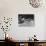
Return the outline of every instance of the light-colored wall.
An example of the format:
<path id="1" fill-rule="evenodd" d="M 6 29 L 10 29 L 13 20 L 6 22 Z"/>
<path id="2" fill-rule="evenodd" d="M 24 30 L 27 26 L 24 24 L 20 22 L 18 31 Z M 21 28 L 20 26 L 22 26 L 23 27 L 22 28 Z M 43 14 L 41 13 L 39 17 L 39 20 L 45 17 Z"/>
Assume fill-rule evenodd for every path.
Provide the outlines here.
<path id="1" fill-rule="evenodd" d="M 6 16 L 6 17 L 9 16 L 7 17 L 12 17 L 13 19 L 12 25 L 10 31 L 8 31 L 10 34 L 11 35 L 15 38 L 13 39 L 20 40 L 26 40 L 30 37 L 31 37 L 35 34 L 36 34 L 38 39 L 41 40 L 45 40 L 46 39 L 45 36 L 46 32 L 45 34 L 45 18 L 46 12 L 45 14 L 46 10 L 44 3 L 42 6 L 43 7 L 37 8 L 30 7 L 32 6 L 30 5 L 28 0 L 0 0 L 0 17 Z M 18 24 L 18 14 L 34 14 L 35 16 L 35 26 L 33 27 L 19 27 Z M 0 38 L 0 39 L 4 38 L 2 37 L 4 35 L 1 34 L 2 32 L 1 30 L 0 33 L 1 36 L 2 35 L 1 37 L 0 35 Z M 0 18 L 0 19 L 1 19 L 2 18 Z"/>

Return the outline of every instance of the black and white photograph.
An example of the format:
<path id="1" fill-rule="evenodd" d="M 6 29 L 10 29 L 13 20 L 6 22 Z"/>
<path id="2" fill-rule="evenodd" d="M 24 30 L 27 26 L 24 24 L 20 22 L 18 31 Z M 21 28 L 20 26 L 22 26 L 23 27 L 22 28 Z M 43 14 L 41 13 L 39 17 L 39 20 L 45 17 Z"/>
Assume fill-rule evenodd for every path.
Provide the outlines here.
<path id="1" fill-rule="evenodd" d="M 19 26 L 34 26 L 34 14 L 18 14 L 18 22 Z"/>

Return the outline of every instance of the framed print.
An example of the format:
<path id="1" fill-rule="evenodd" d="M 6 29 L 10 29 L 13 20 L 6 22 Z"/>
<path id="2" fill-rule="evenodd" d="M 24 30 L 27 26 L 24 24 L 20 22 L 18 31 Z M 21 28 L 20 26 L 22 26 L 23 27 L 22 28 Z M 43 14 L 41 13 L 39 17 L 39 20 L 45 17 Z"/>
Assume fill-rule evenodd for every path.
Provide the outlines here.
<path id="1" fill-rule="evenodd" d="M 18 25 L 21 26 L 34 26 L 34 14 L 18 14 Z"/>

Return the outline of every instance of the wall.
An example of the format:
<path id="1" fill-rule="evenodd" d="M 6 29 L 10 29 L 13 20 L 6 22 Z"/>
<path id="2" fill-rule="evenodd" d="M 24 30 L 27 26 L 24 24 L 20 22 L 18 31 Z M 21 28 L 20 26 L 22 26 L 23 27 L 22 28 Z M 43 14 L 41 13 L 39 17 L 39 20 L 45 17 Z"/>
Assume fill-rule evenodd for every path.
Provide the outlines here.
<path id="1" fill-rule="evenodd" d="M 35 33 L 36 34 L 38 39 L 41 40 L 45 40 L 45 35 L 44 37 L 45 33 L 44 35 L 45 31 L 45 27 L 44 29 L 45 25 L 45 16 L 43 15 L 46 15 L 45 11 L 46 13 L 46 9 L 44 4 L 43 3 L 42 7 L 38 8 L 35 8 L 31 7 L 28 0 L 0 0 L 0 17 L 6 16 L 7 17 L 12 17 L 13 19 L 12 25 L 10 31 L 7 32 L 11 35 L 9 36 L 14 38 L 12 39 L 21 40 L 26 40 L 30 38 L 28 37 L 32 37 Z M 18 24 L 18 14 L 34 14 L 35 16 L 35 26 L 33 27 L 19 27 Z M 3 35 L 1 33 L 3 32 L 1 31 L 0 30 L 0 34 L 1 36 L 0 35 L 0 40 L 1 39 L 3 38 L 4 40 L 3 36 L 2 38 Z"/>

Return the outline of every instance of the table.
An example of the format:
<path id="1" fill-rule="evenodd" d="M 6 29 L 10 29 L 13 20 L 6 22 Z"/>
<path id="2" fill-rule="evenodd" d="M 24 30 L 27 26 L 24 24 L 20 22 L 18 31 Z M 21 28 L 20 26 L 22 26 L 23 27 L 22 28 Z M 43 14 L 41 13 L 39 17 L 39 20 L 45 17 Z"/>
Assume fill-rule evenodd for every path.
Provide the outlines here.
<path id="1" fill-rule="evenodd" d="M 7 43 L 12 44 L 14 46 L 46 46 L 46 40 L 43 40 L 35 41 L 23 40 L 11 40 L 7 41 Z"/>

